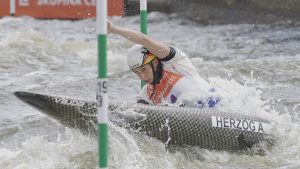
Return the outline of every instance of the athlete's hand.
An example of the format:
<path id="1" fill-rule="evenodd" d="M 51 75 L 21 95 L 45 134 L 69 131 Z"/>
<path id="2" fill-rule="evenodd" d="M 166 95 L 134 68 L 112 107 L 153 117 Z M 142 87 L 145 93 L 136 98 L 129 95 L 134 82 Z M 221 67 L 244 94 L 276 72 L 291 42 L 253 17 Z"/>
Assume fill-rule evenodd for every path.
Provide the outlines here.
<path id="1" fill-rule="evenodd" d="M 112 33 L 113 31 L 114 26 L 112 22 L 109 20 L 107 20 L 107 27 L 108 33 Z"/>

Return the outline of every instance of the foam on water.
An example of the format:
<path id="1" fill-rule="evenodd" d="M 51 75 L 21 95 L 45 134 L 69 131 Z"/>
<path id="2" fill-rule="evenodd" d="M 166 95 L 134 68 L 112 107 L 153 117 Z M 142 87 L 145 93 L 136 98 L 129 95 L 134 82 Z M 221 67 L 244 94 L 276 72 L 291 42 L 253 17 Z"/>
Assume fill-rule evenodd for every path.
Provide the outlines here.
<path id="1" fill-rule="evenodd" d="M 90 167 L 94 167 L 96 162 L 95 158 L 88 159 L 86 156 L 90 156 L 94 157 L 96 155 L 94 151 L 96 148 L 95 140 L 82 136 L 79 132 L 67 130 L 64 140 L 58 140 L 54 142 L 50 141 L 44 136 L 35 136 L 28 139 L 22 142 L 22 147 L 16 151 L 5 149 L 1 149 L 0 151 L 6 153 L 1 153 L 1 164 L 2 168 L 16 168 L 20 169 L 33 168 L 50 168 L 48 169 L 57 168 L 81 168 L 83 164 L 85 168 L 89 168 L 89 164 L 90 162 Z"/>

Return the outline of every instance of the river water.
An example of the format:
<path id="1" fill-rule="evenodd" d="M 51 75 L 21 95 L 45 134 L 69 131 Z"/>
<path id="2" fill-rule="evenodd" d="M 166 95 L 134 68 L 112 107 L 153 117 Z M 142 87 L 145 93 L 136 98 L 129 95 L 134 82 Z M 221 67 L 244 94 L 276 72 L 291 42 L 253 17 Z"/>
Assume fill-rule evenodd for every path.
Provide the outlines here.
<path id="1" fill-rule="evenodd" d="M 202 25 L 179 17 L 175 14 L 165 14 L 154 12 L 148 15 L 148 34 L 152 37 L 179 48 L 187 53 L 202 77 L 218 90 L 224 102 L 217 108 L 223 111 L 227 111 L 267 118 L 276 124 L 276 145 L 263 156 L 202 149 L 198 147 L 182 147 L 174 151 L 166 151 L 163 143 L 153 138 L 122 128 L 109 123 L 109 167 L 118 169 L 123 168 L 171 169 L 222 168 L 300 168 L 300 35 L 300 25 L 296 23 L 281 23 L 270 25 L 251 25 L 247 24 L 217 25 Z M 85 99 L 95 99 L 97 72 L 97 41 L 95 31 L 95 20 L 91 19 L 75 21 L 59 20 L 39 20 L 28 17 L 15 18 L 11 17 L 0 18 L 0 169 L 71 169 L 97 168 L 97 140 L 72 129 L 65 127 L 15 98 L 12 93 L 18 90 L 38 92 Z M 140 87 L 139 80 L 127 69 L 126 58 L 127 49 L 133 44 L 116 35 L 108 35 L 108 66 L 109 96 L 110 100 L 134 102 Z M 110 18 L 115 24 L 139 30 L 139 16 Z"/>

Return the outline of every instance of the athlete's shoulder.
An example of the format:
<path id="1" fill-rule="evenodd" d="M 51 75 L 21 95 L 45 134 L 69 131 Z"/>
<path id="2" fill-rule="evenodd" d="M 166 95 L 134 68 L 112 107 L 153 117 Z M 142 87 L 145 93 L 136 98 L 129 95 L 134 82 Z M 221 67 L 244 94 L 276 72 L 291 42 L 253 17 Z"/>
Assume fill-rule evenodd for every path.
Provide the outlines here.
<path id="1" fill-rule="evenodd" d="M 174 56 L 187 57 L 189 56 L 182 50 L 176 47 L 172 47 L 174 46 L 171 47 L 175 50 L 176 55 Z"/>
<path id="2" fill-rule="evenodd" d="M 169 54 L 163 58 L 159 59 L 163 62 L 167 62 L 174 58 L 176 54 L 176 50 L 172 47 L 169 46 L 170 50 Z"/>

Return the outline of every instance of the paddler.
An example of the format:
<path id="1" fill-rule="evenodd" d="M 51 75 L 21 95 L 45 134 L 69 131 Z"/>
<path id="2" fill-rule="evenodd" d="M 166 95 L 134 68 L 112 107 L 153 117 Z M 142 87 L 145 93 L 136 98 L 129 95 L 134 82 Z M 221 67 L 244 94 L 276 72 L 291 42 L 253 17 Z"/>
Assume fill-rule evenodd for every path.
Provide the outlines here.
<path id="1" fill-rule="evenodd" d="M 142 80 L 146 82 L 146 84 L 142 89 L 137 99 L 138 103 L 157 105 L 166 104 L 173 104 L 177 102 L 180 97 L 181 100 L 181 105 L 196 107 L 204 107 L 211 108 L 215 107 L 220 100 L 220 97 L 215 97 L 215 91 L 206 81 L 202 79 L 194 66 L 186 54 L 177 48 L 155 40 L 152 38 L 138 31 L 133 30 L 117 26 L 110 21 L 108 21 L 108 32 L 110 33 L 119 35 L 136 44 L 130 48 L 127 57 L 127 62 L 130 69 Z M 198 99 L 188 102 L 184 101 L 182 103 L 182 96 L 193 95 Z"/>

